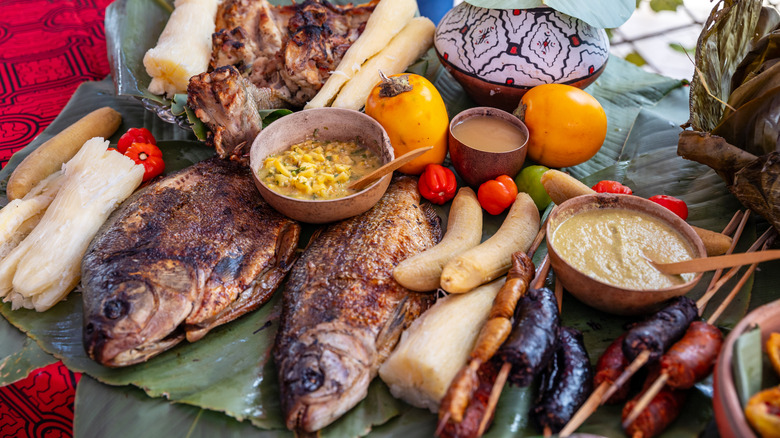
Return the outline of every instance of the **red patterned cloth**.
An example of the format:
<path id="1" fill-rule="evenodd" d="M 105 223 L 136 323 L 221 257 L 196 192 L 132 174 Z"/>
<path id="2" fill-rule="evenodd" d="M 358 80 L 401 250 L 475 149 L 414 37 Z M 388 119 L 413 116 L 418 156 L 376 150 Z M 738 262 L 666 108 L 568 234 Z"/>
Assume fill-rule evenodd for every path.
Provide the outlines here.
<path id="1" fill-rule="evenodd" d="M 0 0 L 0 166 L 4 165 L 13 153 L 27 145 L 58 115 L 81 82 L 104 79 L 109 72 L 103 22 L 106 7 L 112 0 Z M 0 389 L 0 438 L 33 437 L 59 438 L 72 436 L 75 387 L 80 376 L 71 372 L 59 362 L 33 372 L 26 379 Z"/>
<path id="2" fill-rule="evenodd" d="M 112 0 L 0 0 L 0 139 L 0 166 L 4 166 L 12 154 L 25 146 L 32 140 L 58 115 L 80 83 L 89 80 L 101 80 L 109 73 L 103 23 L 105 8 Z"/>

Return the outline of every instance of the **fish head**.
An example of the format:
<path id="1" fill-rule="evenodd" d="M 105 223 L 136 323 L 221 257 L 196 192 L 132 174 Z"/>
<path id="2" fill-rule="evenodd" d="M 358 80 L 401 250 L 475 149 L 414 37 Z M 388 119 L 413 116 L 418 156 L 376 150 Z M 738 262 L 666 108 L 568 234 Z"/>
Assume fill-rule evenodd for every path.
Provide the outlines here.
<path id="1" fill-rule="evenodd" d="M 338 327 L 339 323 L 322 323 L 309 330 L 292 345 L 290 352 L 281 362 L 280 369 L 283 408 L 286 415 L 286 426 L 291 430 L 313 432 L 322 429 L 353 407 L 367 395 L 369 383 L 376 373 L 373 363 L 377 355 L 369 334 L 353 328 Z"/>
<path id="2" fill-rule="evenodd" d="M 192 308 L 192 302 L 185 299 L 179 294 L 174 294 L 157 284 L 141 279 L 130 279 L 111 286 L 108 292 L 87 304 L 85 299 L 83 341 L 86 352 L 94 360 L 104 365 L 114 367 L 130 365 L 141 362 L 181 341 L 184 337 L 184 333 L 180 326 Z"/>

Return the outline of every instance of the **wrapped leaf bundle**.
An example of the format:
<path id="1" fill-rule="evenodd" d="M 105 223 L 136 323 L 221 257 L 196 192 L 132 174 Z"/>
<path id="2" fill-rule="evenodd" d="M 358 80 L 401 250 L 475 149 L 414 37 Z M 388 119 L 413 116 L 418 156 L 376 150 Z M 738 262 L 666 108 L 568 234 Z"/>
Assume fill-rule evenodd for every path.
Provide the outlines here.
<path id="1" fill-rule="evenodd" d="M 684 157 L 710 166 L 723 178 L 732 193 L 747 207 L 759 213 L 780 231 L 780 122 L 780 26 L 780 14 L 772 7 L 761 7 L 761 0 L 721 0 L 714 8 L 698 41 L 696 59 L 697 75 L 691 83 L 691 118 L 686 126 L 693 129 L 681 132 L 677 153 Z"/>

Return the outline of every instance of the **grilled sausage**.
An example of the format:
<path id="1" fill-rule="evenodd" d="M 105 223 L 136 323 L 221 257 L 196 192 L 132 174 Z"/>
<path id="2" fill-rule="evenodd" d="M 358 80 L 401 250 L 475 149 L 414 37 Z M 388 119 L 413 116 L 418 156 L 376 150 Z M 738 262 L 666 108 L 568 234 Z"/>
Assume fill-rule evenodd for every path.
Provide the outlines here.
<path id="1" fill-rule="evenodd" d="M 674 389 L 664 386 L 662 390 L 656 395 L 650 403 L 628 427 L 625 432 L 631 437 L 636 438 L 649 438 L 657 435 L 664 431 L 677 417 L 680 413 L 688 392 L 687 390 Z M 639 398 L 630 400 L 625 406 L 622 412 L 623 419 L 625 419 L 632 410 L 638 399 Z"/>
<path id="2" fill-rule="evenodd" d="M 628 360 L 633 361 L 642 351 L 650 351 L 649 361 L 657 361 L 671 345 L 682 337 L 688 327 L 698 316 L 698 311 L 695 301 L 683 296 L 674 299 L 665 307 L 646 320 L 637 324 L 628 331 L 623 343 L 623 352 Z"/>
<path id="3" fill-rule="evenodd" d="M 626 334 L 624 333 L 609 345 L 609 346 L 600 357 L 597 363 L 594 379 L 594 388 L 605 382 L 611 384 L 619 377 L 630 363 L 623 353 L 622 346 Z M 618 389 L 605 403 L 614 404 L 622 402 L 626 400 L 628 396 L 630 386 L 627 382 Z"/>
<path id="4" fill-rule="evenodd" d="M 482 364 L 477 371 L 477 385 L 464 412 L 462 422 L 456 422 L 450 418 L 442 430 L 439 436 L 442 438 L 472 438 L 477 437 L 479 426 L 486 411 L 490 395 L 501 365 L 494 360 Z M 489 413 L 492 418 L 493 413 Z"/>
<path id="5" fill-rule="evenodd" d="M 520 300 L 515 311 L 515 319 L 511 333 L 496 355 L 501 361 L 512 365 L 508 380 L 513 384 L 521 387 L 528 386 L 536 375 L 540 373 L 552 357 L 557 346 L 560 321 L 556 299 L 554 294 L 548 287 L 539 289 L 532 289 L 524 296 Z"/>
<path id="6" fill-rule="evenodd" d="M 593 388 L 593 375 L 588 354 L 585 348 L 581 331 L 567 327 L 560 327 L 559 345 L 543 376 L 539 396 L 535 405 L 532 409 L 532 415 L 538 424 L 543 428 L 548 428 L 554 432 L 558 432 L 567 424 L 574 414 L 587 399 Z"/>
<path id="7" fill-rule="evenodd" d="M 721 331 L 716 327 L 701 321 L 694 321 L 689 327 L 682 339 L 673 345 L 660 359 L 661 371 L 668 374 L 667 385 L 673 388 L 682 389 L 691 388 L 697 382 L 711 373 L 724 340 Z"/>

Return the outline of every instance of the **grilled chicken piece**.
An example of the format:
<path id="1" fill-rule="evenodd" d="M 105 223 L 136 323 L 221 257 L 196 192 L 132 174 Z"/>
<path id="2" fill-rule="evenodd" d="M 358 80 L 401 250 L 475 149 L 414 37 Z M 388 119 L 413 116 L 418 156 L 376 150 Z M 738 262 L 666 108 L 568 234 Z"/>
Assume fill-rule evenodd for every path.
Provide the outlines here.
<path id="1" fill-rule="evenodd" d="M 125 366 L 144 361 L 185 339 L 195 342 L 210 330 L 257 308 L 270 298 L 294 262 L 301 226 L 277 212 L 263 201 L 252 180 L 251 172 L 247 167 L 232 161 L 212 158 L 157 181 L 134 195 L 119 207 L 103 226 L 88 248 L 81 267 L 84 309 L 84 347 L 90 357 L 102 364 L 114 367 Z"/>
<path id="2" fill-rule="evenodd" d="M 188 87 L 188 104 L 211 131 L 208 143 L 215 147 L 221 157 L 240 158 L 261 128 L 261 121 L 257 111 L 263 109 L 301 107 L 315 95 L 341 60 L 345 52 L 360 35 L 378 0 L 359 6 L 334 6 L 326 1 L 308 0 L 302 3 L 285 6 L 272 6 L 265 0 L 226 0 L 219 8 L 216 20 L 217 30 L 212 37 L 211 72 L 193 76 Z"/>
<path id="3" fill-rule="evenodd" d="M 302 106 L 314 97 L 330 75 L 337 67 L 347 49 L 357 40 L 364 28 L 369 16 L 378 0 L 363 6 L 353 7 L 337 7 L 326 2 L 322 3 L 314 0 L 308 0 L 301 4 L 296 13 L 289 21 L 288 26 L 289 38 L 285 46 L 283 68 L 280 72 L 289 90 L 293 104 L 297 106 Z"/>
<path id="4" fill-rule="evenodd" d="M 207 143 L 214 146 L 219 156 L 244 161 L 244 156 L 252 142 L 262 128 L 262 120 L 259 114 L 258 108 L 283 107 L 285 102 L 282 96 L 272 89 L 267 88 L 259 89 L 242 77 L 234 66 L 225 66 L 208 73 L 204 73 L 191 77 L 188 89 L 188 105 L 194 110 L 196 115 L 210 130 Z"/>
<path id="5" fill-rule="evenodd" d="M 330 424 L 366 396 L 369 383 L 376 375 L 379 367 L 396 345 L 403 330 L 433 303 L 433 294 L 412 292 L 398 284 L 392 276 L 393 269 L 400 261 L 435 245 L 441 238 L 440 222 L 429 203 L 421 204 L 415 180 L 408 176 L 395 179 L 382 199 L 368 212 L 330 226 L 315 240 L 296 263 L 283 293 L 283 304 L 280 327 L 274 349 L 274 356 L 278 371 L 283 410 L 288 429 L 311 432 Z"/>

